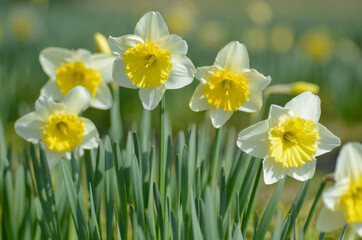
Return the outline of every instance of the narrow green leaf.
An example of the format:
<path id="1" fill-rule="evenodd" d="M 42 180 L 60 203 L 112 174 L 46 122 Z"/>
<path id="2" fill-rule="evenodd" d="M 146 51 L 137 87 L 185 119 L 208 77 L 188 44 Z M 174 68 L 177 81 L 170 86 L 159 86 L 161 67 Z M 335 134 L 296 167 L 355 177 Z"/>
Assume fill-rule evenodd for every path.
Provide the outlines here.
<path id="1" fill-rule="evenodd" d="M 284 186 L 285 181 L 285 177 L 279 181 L 279 182 L 269 203 L 264 213 L 262 218 L 258 229 L 255 236 L 255 239 L 260 240 L 264 239 L 264 237 L 267 231 L 275 211 L 278 202 Z"/>
<path id="2" fill-rule="evenodd" d="M 272 237 L 272 240 L 279 240 L 281 239 L 282 229 L 282 212 L 279 210 L 277 214 L 276 221 L 273 228 L 274 229 Z"/>
<path id="3" fill-rule="evenodd" d="M 113 211 L 113 204 L 114 200 L 113 191 L 113 155 L 112 146 L 110 138 L 107 135 L 104 142 L 105 156 L 105 171 L 104 175 L 105 187 L 105 197 L 106 205 L 105 203 L 106 217 L 106 233 L 107 239 L 112 239 L 113 237 L 112 229 Z"/>
<path id="4" fill-rule="evenodd" d="M 97 216 L 95 211 L 94 204 L 93 195 L 92 190 L 91 183 L 89 183 L 89 207 L 88 205 L 89 211 L 89 223 L 88 221 L 90 239 L 95 240 L 101 240 L 99 228 L 97 220 Z M 119 239 L 121 239 L 120 237 Z"/>
<path id="5" fill-rule="evenodd" d="M 220 238 L 219 236 L 217 224 L 217 220 L 216 216 L 214 203 L 213 199 L 214 199 L 212 195 L 211 194 L 211 190 L 208 186 L 205 191 L 204 200 L 205 200 L 205 204 L 201 204 L 201 211 L 203 216 L 204 228 L 205 235 L 206 239 L 211 240 L 216 240 Z"/>
<path id="6" fill-rule="evenodd" d="M 202 240 L 203 238 L 202 231 L 201 233 L 200 223 L 198 219 L 197 211 L 195 207 L 195 203 L 193 193 L 193 191 L 190 191 L 189 199 L 191 208 L 191 216 L 193 239 Z"/>
<path id="7" fill-rule="evenodd" d="M 138 224 L 142 225 L 143 227 L 145 222 L 144 215 L 144 204 L 142 186 L 142 178 L 138 164 L 138 161 L 135 155 L 134 156 L 132 162 L 131 172 L 132 178 L 133 195 L 134 199 L 135 208 L 138 219 Z"/>
<path id="8" fill-rule="evenodd" d="M 119 87 L 115 88 L 113 88 L 113 102 L 112 107 L 110 111 L 110 120 L 111 126 L 110 131 L 110 135 L 113 140 L 113 141 L 118 142 L 122 144 L 123 142 L 123 137 L 124 137 L 122 121 L 120 112 L 119 95 Z"/>

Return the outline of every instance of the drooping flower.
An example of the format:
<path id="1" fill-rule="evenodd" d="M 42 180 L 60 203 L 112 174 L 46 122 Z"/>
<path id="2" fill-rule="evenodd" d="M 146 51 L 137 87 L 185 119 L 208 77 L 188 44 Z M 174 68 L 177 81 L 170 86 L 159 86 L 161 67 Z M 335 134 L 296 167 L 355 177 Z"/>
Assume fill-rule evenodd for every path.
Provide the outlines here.
<path id="1" fill-rule="evenodd" d="M 209 110 L 212 123 L 215 128 L 221 127 L 230 118 L 234 111 L 256 112 L 262 107 L 262 95 L 261 91 L 270 83 L 271 77 L 266 77 L 253 69 L 249 69 L 249 60 L 246 48 L 243 44 L 236 41 L 232 41 L 220 50 L 216 57 L 214 65 L 201 67 L 197 68 L 196 77 L 200 82 L 193 95 L 190 101 L 190 108 L 194 111 L 200 111 Z"/>
<path id="2" fill-rule="evenodd" d="M 337 159 L 335 174 L 334 173 L 335 184 L 324 191 L 322 195 L 322 198 L 324 205 L 321 210 L 317 219 L 316 227 L 319 231 L 326 232 L 330 232 L 342 227 L 346 224 L 349 224 L 357 233 L 362 238 L 362 144 L 358 142 L 351 142 L 344 145 L 341 150 Z"/>
<path id="3" fill-rule="evenodd" d="M 115 57 L 110 54 L 104 54 L 100 53 L 92 54 L 87 50 L 84 49 L 70 50 L 62 48 L 50 47 L 41 51 L 39 58 L 42 67 L 44 71 L 49 77 L 48 81 L 41 90 L 41 96 L 45 96 L 56 101 L 63 99 L 71 89 L 77 86 L 82 86 L 90 92 L 91 99 L 90 104 L 91 107 L 99 109 L 109 109 L 112 104 L 112 97 L 110 89 L 107 85 L 112 79 L 112 63 Z"/>
<path id="4" fill-rule="evenodd" d="M 41 140 L 44 144 L 48 162 L 50 167 L 54 166 L 62 157 L 70 158 L 70 154 L 73 150 L 80 157 L 83 153 L 83 149 L 91 149 L 97 147 L 99 135 L 95 125 L 88 119 L 77 115 L 89 106 L 91 98 L 89 92 L 81 86 L 77 86 L 71 90 L 61 102 L 57 103 L 46 97 L 41 97 L 36 101 L 35 106 L 36 111 L 27 114 L 16 121 L 15 126 L 15 130 L 17 134 L 26 140 L 32 143 L 39 143 Z"/>
<path id="5" fill-rule="evenodd" d="M 255 157 L 264 159 L 263 164 L 263 170 L 264 182 L 267 184 L 273 184 L 288 175 L 300 181 L 306 181 L 314 176 L 316 161 L 316 157 L 330 151 L 334 148 L 340 145 L 340 139 L 334 135 L 326 128 L 318 122 L 320 117 L 321 110 L 319 97 L 308 91 L 297 96 L 290 101 L 283 107 L 275 105 L 271 105 L 269 115 L 267 119 L 259 122 L 241 131 L 238 136 L 237 144 L 240 149 L 249 154 Z"/>
<path id="6" fill-rule="evenodd" d="M 184 87 L 192 82 L 195 72 L 195 68 L 192 62 L 186 55 L 188 48 L 187 43 L 179 36 L 172 34 L 170 35 L 166 24 L 159 12 L 148 12 L 141 18 L 137 24 L 133 36 L 132 34 L 114 38 L 109 36 L 109 44 L 112 51 L 118 55 L 113 65 L 113 78 L 120 86 L 128 88 L 139 89 L 139 95 L 144 108 L 150 110 L 154 109 L 160 101 L 166 89 L 176 89 Z"/>

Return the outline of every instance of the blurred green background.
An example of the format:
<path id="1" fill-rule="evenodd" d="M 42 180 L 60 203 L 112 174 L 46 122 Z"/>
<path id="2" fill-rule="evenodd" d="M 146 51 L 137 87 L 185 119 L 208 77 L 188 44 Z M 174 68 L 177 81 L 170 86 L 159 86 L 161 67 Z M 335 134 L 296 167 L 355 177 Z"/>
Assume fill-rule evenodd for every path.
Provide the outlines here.
<path id="1" fill-rule="evenodd" d="M 19 1 L 1 0 L 0 8 L 0 117 L 6 127 L 7 140 L 15 146 L 22 140 L 14 134 L 13 125 L 16 119 L 34 109 L 34 103 L 39 95 L 40 89 L 47 80 L 47 76 L 43 73 L 38 60 L 39 53 L 44 47 L 54 46 L 68 48 L 85 48 L 96 52 L 93 36 L 95 32 L 100 32 L 106 36 L 119 36 L 132 33 L 138 20 L 146 11 L 157 10 L 162 14 L 171 32 L 180 35 L 189 43 L 189 55 L 195 66 L 212 65 L 219 49 L 232 40 L 242 41 L 248 47 L 251 67 L 264 74 L 272 77 L 272 85 L 300 81 L 305 81 L 318 84 L 320 88 L 319 95 L 322 101 L 322 110 L 321 123 L 326 126 L 344 142 L 362 139 L 362 56 L 361 52 L 362 40 L 362 2 L 358 0 L 334 1 L 323 0 L 313 1 L 292 1 L 288 0 L 256 1 L 208 1 L 204 0 L 196 1 L 141 0 L 125 1 L 108 0 L 104 1 L 59 1 L 39 0 Z M 198 82 L 196 80 L 184 89 L 167 91 L 166 107 L 170 114 L 175 133 L 180 129 L 185 129 L 190 122 L 202 122 L 206 113 L 194 113 L 188 107 L 188 103 Z M 126 130 L 139 121 L 142 107 L 136 90 L 120 89 L 120 102 L 122 116 Z M 101 134 L 106 134 L 109 127 L 109 111 L 89 109 L 84 113 L 95 122 Z M 226 125 L 234 125 L 238 131 L 249 125 L 255 116 L 237 111 Z M 331 153 L 320 158 L 318 167 L 327 171 L 334 171 L 333 161 L 339 149 L 337 149 Z M 283 105 L 292 97 L 284 95 L 273 95 L 268 102 Z M 157 109 L 153 114 L 153 126 L 157 127 Z"/>

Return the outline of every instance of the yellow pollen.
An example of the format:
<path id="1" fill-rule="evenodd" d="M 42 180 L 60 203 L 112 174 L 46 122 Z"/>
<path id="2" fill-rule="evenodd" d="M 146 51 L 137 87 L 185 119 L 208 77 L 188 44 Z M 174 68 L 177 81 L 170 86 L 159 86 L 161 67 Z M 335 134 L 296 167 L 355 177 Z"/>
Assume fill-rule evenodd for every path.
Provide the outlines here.
<path id="1" fill-rule="evenodd" d="M 85 130 L 84 126 L 84 122 L 75 114 L 54 114 L 49 116 L 48 120 L 43 131 L 43 135 L 42 139 L 46 146 L 51 150 L 61 152 L 69 152 L 75 150 L 78 145 L 81 144 Z"/>
<path id="2" fill-rule="evenodd" d="M 97 69 L 88 68 L 81 62 L 70 62 L 58 68 L 56 72 L 56 82 L 61 91 L 64 96 L 68 94 L 71 89 L 77 86 L 82 86 L 86 88 L 90 93 L 91 97 L 94 97 L 97 91 L 97 89 L 102 80 L 100 73 Z"/>
<path id="3" fill-rule="evenodd" d="M 348 191 L 342 195 L 341 200 L 343 207 L 344 205 L 345 216 L 348 223 L 361 223 L 362 221 L 362 176 L 360 176 L 359 180 L 351 183 Z"/>
<path id="4" fill-rule="evenodd" d="M 293 116 L 279 122 L 278 125 L 270 129 L 268 133 L 269 147 L 269 155 L 275 162 L 279 163 L 282 167 L 287 168 L 300 167 L 314 158 L 318 148 L 317 143 L 319 136 L 315 123 L 311 120 L 307 120 L 296 116 Z"/>
<path id="5" fill-rule="evenodd" d="M 163 84 L 166 83 L 170 75 L 170 70 L 172 66 L 172 61 L 170 53 L 164 49 L 160 49 L 159 46 L 154 43 L 149 39 L 145 44 L 141 43 L 137 44 L 135 48 L 129 48 L 123 55 L 123 61 L 126 67 L 125 71 L 131 82 L 137 86 L 142 88 L 159 87 Z"/>
<path id="6" fill-rule="evenodd" d="M 221 108 L 227 111 L 235 111 L 247 101 L 249 101 L 249 88 L 247 84 L 247 79 L 241 75 L 225 70 L 219 70 L 219 71 L 211 75 L 209 81 L 205 86 L 203 93 L 207 100 L 209 104 L 214 106 L 218 109 Z"/>

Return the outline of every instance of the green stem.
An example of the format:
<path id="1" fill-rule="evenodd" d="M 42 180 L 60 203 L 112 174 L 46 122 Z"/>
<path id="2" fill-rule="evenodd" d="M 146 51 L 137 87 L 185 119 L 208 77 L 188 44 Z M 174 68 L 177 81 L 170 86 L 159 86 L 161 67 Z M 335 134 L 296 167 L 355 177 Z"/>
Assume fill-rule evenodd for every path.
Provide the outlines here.
<path id="1" fill-rule="evenodd" d="M 323 181 L 320 186 L 317 193 L 312 206 L 308 216 L 303 230 L 304 231 L 304 235 L 305 237 L 307 232 L 312 219 L 316 206 L 327 183 L 324 181 Z"/>
<path id="2" fill-rule="evenodd" d="M 216 180 L 217 171 L 218 161 L 219 161 L 220 149 L 221 140 L 220 136 L 221 128 L 217 128 L 216 131 L 215 138 L 213 146 L 212 154 L 211 159 L 211 175 L 209 175 L 209 181 L 207 182 L 211 183 L 212 180 Z"/>
<path id="3" fill-rule="evenodd" d="M 165 152 L 166 148 L 165 143 L 165 128 L 164 130 L 165 124 L 165 94 L 162 98 L 160 106 L 160 113 L 159 117 L 160 125 L 160 135 L 159 156 L 159 166 L 160 170 L 159 171 L 160 191 L 161 200 L 162 206 L 165 206 L 166 195 L 165 190 L 165 169 L 166 161 L 165 156 L 166 156 Z"/>
<path id="4" fill-rule="evenodd" d="M 257 189 L 259 185 L 261 175 L 263 167 L 261 162 L 260 160 L 256 177 L 254 183 L 252 191 L 248 205 L 245 216 L 242 223 L 242 232 L 244 236 L 245 237 L 247 226 L 251 213 L 251 212 Z"/>

